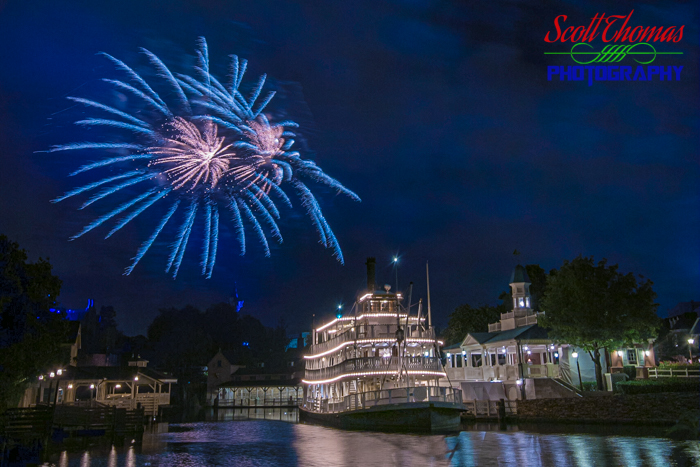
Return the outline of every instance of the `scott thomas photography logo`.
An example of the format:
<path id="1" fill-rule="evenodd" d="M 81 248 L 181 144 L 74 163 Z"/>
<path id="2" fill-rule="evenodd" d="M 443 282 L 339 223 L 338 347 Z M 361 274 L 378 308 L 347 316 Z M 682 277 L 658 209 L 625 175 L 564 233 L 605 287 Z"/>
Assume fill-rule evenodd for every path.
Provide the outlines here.
<path id="1" fill-rule="evenodd" d="M 587 81 L 590 87 L 594 81 L 680 81 L 683 66 L 677 63 L 666 63 L 669 59 L 681 58 L 683 52 L 671 50 L 670 44 L 680 42 L 683 38 L 684 25 L 664 25 L 658 26 L 636 25 L 632 19 L 634 9 L 628 15 L 610 15 L 596 13 L 587 24 L 577 25 L 565 14 L 554 17 L 554 29 L 547 32 L 543 40 L 549 44 L 573 44 L 566 50 L 554 50 L 543 52 L 548 56 L 568 56 L 576 65 L 547 65 L 547 78 L 550 82 L 557 77 L 562 81 Z M 666 64 L 652 65 L 659 58 L 663 58 Z"/>

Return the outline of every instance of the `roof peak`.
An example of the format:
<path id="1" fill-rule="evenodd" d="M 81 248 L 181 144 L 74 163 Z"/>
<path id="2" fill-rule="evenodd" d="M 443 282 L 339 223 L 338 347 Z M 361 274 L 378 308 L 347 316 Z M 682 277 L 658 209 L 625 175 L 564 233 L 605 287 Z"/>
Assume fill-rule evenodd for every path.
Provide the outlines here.
<path id="1" fill-rule="evenodd" d="M 515 267 L 511 275 L 510 283 L 519 283 L 523 282 L 530 283 L 530 280 L 525 267 L 519 264 L 515 266 Z"/>

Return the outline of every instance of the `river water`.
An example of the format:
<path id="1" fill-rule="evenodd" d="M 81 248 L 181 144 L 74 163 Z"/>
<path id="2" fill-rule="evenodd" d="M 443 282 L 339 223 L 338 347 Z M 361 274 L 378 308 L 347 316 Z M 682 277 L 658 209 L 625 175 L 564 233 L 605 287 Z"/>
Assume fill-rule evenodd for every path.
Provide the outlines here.
<path id="1" fill-rule="evenodd" d="M 346 466 L 358 467 L 381 466 L 570 466 L 593 467 L 616 466 L 700 466 L 700 442 L 675 441 L 659 436 L 639 436 L 574 432 L 536 432 L 510 426 L 505 432 L 489 426 L 473 427 L 468 431 L 446 435 L 417 435 L 348 431 L 296 423 L 297 412 L 278 409 L 274 412 L 253 414 L 223 410 L 218 421 L 154 425 L 140 446 L 128 445 L 121 447 L 101 448 L 97 447 L 55 452 L 44 466 L 69 467 L 165 466 L 186 467 L 211 466 L 302 466 L 307 467 Z"/>

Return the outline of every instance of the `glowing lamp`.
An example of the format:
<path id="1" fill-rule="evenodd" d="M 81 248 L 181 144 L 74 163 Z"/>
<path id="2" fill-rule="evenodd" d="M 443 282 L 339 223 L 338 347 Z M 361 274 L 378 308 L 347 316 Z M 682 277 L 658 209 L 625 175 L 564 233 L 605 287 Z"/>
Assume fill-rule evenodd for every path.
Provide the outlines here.
<path id="1" fill-rule="evenodd" d="M 693 338 L 689 338 L 687 341 L 690 345 L 694 344 L 694 340 Z"/>
<path id="2" fill-rule="evenodd" d="M 398 259 L 397 257 L 394 257 L 393 260 L 394 263 L 397 263 Z"/>
<path id="3" fill-rule="evenodd" d="M 447 358 L 450 358 L 451 357 L 451 353 L 447 352 L 446 355 Z"/>
<path id="4" fill-rule="evenodd" d="M 527 346 L 523 346 L 523 348 L 524 350 L 528 350 L 529 347 L 526 345 Z"/>
<path id="5" fill-rule="evenodd" d="M 516 379 L 516 383 L 519 387 L 520 386 L 523 384 L 523 380 L 522 379 L 518 379 L 517 381 Z"/>
<path id="6" fill-rule="evenodd" d="M 95 385 L 94 384 L 90 384 L 90 389 L 94 389 L 95 387 Z"/>
<path id="7" fill-rule="evenodd" d="M 623 357 L 624 353 L 622 350 L 618 350 L 617 353 L 619 357 Z"/>
<path id="8" fill-rule="evenodd" d="M 71 385 L 70 383 L 68 386 L 68 389 L 72 389 L 73 387 L 72 383 Z"/>
<path id="9" fill-rule="evenodd" d="M 52 378 L 55 377 L 55 373 L 54 372 L 50 372 L 49 376 Z"/>
<path id="10" fill-rule="evenodd" d="M 554 355 L 555 358 L 558 358 L 559 356 L 558 352 L 555 352 Z"/>
<path id="11" fill-rule="evenodd" d="M 115 387 L 116 388 L 118 389 L 121 388 L 121 384 L 116 384 Z"/>
<path id="12" fill-rule="evenodd" d="M 134 381 L 138 381 L 139 380 L 138 376 L 135 376 L 134 379 Z"/>
<path id="13" fill-rule="evenodd" d="M 577 352 L 573 352 L 572 355 L 573 358 L 578 358 L 578 354 Z"/>
<path id="14" fill-rule="evenodd" d="M 651 351 L 647 350 L 644 352 L 645 356 L 650 356 L 650 352 Z"/>
<path id="15" fill-rule="evenodd" d="M 41 374 L 38 378 L 39 380 L 43 380 L 44 378 L 43 374 L 42 376 Z"/>
<path id="16" fill-rule="evenodd" d="M 56 375 L 60 375 L 58 376 L 62 375 L 63 370 L 62 369 L 58 369 L 56 373 L 58 374 Z"/>

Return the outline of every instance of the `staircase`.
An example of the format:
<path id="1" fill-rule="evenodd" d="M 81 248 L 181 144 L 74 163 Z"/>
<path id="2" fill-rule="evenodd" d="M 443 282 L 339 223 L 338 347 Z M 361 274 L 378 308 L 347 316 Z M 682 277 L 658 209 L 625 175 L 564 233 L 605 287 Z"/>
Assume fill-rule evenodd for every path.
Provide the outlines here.
<path id="1" fill-rule="evenodd" d="M 560 378 L 553 378 L 553 380 L 565 388 L 572 392 L 576 394 L 577 397 L 582 397 L 582 393 L 580 389 L 581 388 L 576 387 Z"/>

